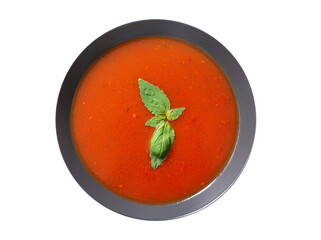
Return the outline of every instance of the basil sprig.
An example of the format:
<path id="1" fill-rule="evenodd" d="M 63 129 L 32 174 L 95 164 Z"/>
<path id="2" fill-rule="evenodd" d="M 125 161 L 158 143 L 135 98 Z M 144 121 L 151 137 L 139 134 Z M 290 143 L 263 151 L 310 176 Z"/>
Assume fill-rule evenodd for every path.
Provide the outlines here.
<path id="1" fill-rule="evenodd" d="M 145 124 L 147 126 L 155 127 L 156 129 L 154 133 L 150 142 L 150 149 L 151 165 L 153 169 L 156 169 L 167 157 L 172 147 L 173 141 L 174 141 L 175 133 L 171 126 L 170 127 L 169 121 L 176 120 L 182 113 L 186 109 L 183 107 L 174 109 L 170 109 L 170 102 L 168 98 L 162 90 L 155 86 L 140 78 L 138 79 L 141 98 L 147 109 L 151 112 L 156 116 L 148 120 Z"/>

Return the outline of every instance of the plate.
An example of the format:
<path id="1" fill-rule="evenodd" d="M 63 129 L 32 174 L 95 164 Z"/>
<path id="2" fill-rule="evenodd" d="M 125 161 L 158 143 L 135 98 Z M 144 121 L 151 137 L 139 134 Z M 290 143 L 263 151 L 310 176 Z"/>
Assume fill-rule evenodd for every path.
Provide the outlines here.
<path id="1" fill-rule="evenodd" d="M 94 199 L 101 204 L 111 210 L 129 217 L 148 220 L 165 220 L 172 219 L 188 215 L 202 209 L 215 201 L 229 189 L 239 176 L 245 166 L 251 151 L 254 139 L 256 123 L 255 105 L 253 95 L 247 78 L 240 65 L 232 55 L 225 47 L 212 37 L 206 33 L 194 27 L 179 22 L 164 20 L 145 20 L 126 24 L 116 28 L 104 34 L 90 44 L 78 57 L 72 65 L 65 78 L 59 94 L 56 112 L 56 128 L 59 145 L 63 158 L 69 170 L 74 178 L 83 189 Z M 210 184 L 203 190 L 191 197 L 182 201 L 174 203 L 162 205 L 153 205 L 138 203 L 119 197 L 101 185 L 87 170 L 78 156 L 73 141 L 71 134 L 70 116 L 73 99 L 78 85 L 89 68 L 100 56 L 113 47 L 129 40 L 146 36 L 164 36 L 179 39 L 190 43 L 202 49 L 211 57 L 212 57 L 225 73 L 230 82 L 236 98 L 239 110 L 239 132 L 234 151 L 228 163 L 220 175 Z"/>

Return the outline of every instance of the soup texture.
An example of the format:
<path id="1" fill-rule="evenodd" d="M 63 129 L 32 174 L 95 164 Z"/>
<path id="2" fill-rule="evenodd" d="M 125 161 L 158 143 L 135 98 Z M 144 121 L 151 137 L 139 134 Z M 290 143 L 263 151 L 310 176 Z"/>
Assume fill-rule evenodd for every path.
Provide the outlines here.
<path id="1" fill-rule="evenodd" d="M 183 200 L 201 191 L 219 175 L 226 165 L 234 149 L 238 133 L 238 109 L 234 94 L 227 78 L 217 64 L 202 50 L 188 43 L 174 39 L 162 37 L 145 37 L 128 41 L 117 46 L 108 51 L 94 63 L 83 77 L 75 95 L 72 108 L 71 123 L 73 140 L 79 156 L 83 163 L 96 180 L 108 189 L 121 197 L 137 202 L 151 204 L 165 204 Z M 144 125 L 153 116 L 142 103 L 138 83 L 139 77 L 163 90 L 170 100 L 172 108 L 185 107 L 183 114 L 176 120 L 169 123 L 175 131 L 175 139 L 171 150 L 166 160 L 155 170 L 151 166 L 151 160 L 149 154 L 149 147 L 152 136 L 155 129 Z"/>

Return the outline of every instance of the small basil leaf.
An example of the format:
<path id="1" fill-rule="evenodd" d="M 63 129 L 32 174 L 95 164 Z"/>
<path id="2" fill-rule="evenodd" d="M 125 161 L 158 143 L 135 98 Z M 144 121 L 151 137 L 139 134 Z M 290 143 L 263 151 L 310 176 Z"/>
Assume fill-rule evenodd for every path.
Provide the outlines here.
<path id="1" fill-rule="evenodd" d="M 163 91 L 157 87 L 147 82 L 140 78 L 139 77 L 138 83 L 139 81 L 140 94 L 143 102 L 148 110 L 157 116 L 164 115 L 170 108 L 170 102 L 169 100 Z"/>
<path id="2" fill-rule="evenodd" d="M 152 139 L 150 143 L 150 148 L 151 166 L 155 169 L 166 159 L 172 147 L 175 135 L 174 131 L 171 127 L 167 121 L 162 121 L 158 126 L 156 130 L 153 135 Z"/>
<path id="3" fill-rule="evenodd" d="M 154 170 L 156 170 L 161 164 L 164 160 L 163 158 L 159 158 L 155 156 L 151 155 L 151 165 Z"/>
<path id="4" fill-rule="evenodd" d="M 169 121 L 176 120 L 182 113 L 185 109 L 183 106 L 182 108 L 178 108 L 169 110 L 166 112 L 166 116 Z"/>
<path id="5" fill-rule="evenodd" d="M 156 116 L 158 117 L 153 117 L 146 122 L 145 125 L 148 126 L 155 127 L 155 128 L 166 118 L 163 116 Z"/>

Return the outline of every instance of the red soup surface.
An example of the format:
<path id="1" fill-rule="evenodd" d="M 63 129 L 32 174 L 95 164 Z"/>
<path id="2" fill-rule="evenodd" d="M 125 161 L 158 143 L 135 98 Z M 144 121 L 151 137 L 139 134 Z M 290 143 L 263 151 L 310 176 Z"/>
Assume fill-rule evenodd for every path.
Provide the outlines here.
<path id="1" fill-rule="evenodd" d="M 75 95 L 72 110 L 71 123 L 73 140 L 81 160 L 91 174 L 104 186 L 111 191 L 125 198 L 138 202 L 152 204 L 164 204 L 183 200 L 197 193 L 213 181 L 225 167 L 235 147 L 238 131 L 238 109 L 234 94 L 226 76 L 216 63 L 205 53 L 197 47 L 179 40 L 163 37 L 145 37 L 128 41 L 113 48 L 107 52 L 95 62 L 84 76 Z M 155 170 L 151 166 L 151 160 L 149 154 L 149 144 L 155 129 L 144 125 L 153 116 L 143 104 L 138 84 L 139 77 L 163 90 L 171 102 L 171 108 L 185 107 L 186 109 L 178 119 L 170 123 L 175 132 L 175 139 L 171 150 L 166 160 Z"/>

